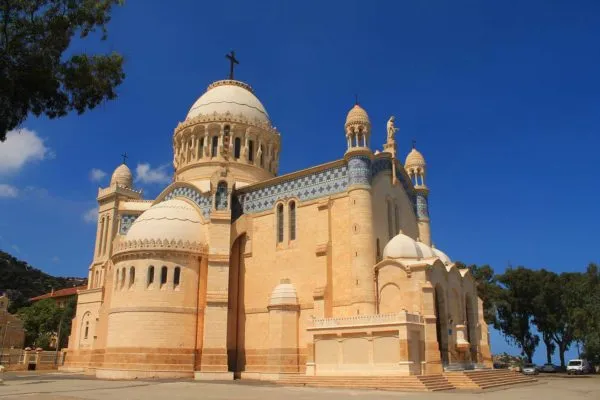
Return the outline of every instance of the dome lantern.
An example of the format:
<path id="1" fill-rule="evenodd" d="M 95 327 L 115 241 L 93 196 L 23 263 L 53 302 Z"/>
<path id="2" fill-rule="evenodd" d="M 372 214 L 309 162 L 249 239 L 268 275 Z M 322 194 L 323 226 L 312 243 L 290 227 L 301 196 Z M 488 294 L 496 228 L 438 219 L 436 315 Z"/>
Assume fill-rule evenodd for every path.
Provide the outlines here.
<path id="1" fill-rule="evenodd" d="M 365 109 L 361 107 L 357 102 L 347 115 L 345 125 L 345 132 L 349 151 L 354 148 L 368 148 L 370 139 L 371 129 L 371 125 L 369 117 Z"/>
<path id="2" fill-rule="evenodd" d="M 407 156 L 405 162 L 404 166 L 406 171 L 411 179 L 415 187 L 421 186 L 422 187 L 426 187 L 425 181 L 426 169 L 426 163 L 424 158 L 422 154 L 416 149 L 416 145 L 413 139 L 413 147 Z"/>

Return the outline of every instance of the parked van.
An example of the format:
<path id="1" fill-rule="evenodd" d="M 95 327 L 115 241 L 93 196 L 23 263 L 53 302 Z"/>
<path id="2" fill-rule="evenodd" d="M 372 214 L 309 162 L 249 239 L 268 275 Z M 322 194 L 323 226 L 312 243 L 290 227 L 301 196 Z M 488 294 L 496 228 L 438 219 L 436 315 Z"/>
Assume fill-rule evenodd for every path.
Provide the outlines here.
<path id="1" fill-rule="evenodd" d="M 592 371 L 591 365 L 585 360 L 579 359 L 573 359 L 575 360 L 570 360 L 567 365 L 567 373 L 570 374 L 580 374 L 591 373 Z"/>

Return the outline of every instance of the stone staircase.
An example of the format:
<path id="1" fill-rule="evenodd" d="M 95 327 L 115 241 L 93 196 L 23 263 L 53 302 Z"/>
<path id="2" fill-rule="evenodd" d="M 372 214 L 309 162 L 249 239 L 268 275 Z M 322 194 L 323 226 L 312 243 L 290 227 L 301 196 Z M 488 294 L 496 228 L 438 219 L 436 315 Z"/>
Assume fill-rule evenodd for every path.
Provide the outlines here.
<path id="1" fill-rule="evenodd" d="M 449 372 L 445 372 L 443 375 L 451 385 L 458 389 L 488 389 L 517 384 L 526 383 L 532 383 L 537 381 L 536 379 L 519 373 L 503 369 L 488 369 L 486 370 L 477 370 Z"/>
<path id="2" fill-rule="evenodd" d="M 289 375 L 277 381 L 278 384 L 289 386 L 303 386 L 318 387 L 341 388 L 366 389 L 388 390 L 395 391 L 437 391 L 455 389 L 443 375 L 398 376 L 309 376 L 297 374 L 299 375 Z"/>

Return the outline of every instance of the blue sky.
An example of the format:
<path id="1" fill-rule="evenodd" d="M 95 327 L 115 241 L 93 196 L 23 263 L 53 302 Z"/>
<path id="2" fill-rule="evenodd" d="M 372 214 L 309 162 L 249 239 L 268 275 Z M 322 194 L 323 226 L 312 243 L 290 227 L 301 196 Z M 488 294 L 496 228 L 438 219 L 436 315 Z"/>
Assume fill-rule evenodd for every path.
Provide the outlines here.
<path id="1" fill-rule="evenodd" d="M 381 148 L 385 138 L 385 123 L 390 115 L 396 115 L 400 155 L 408 153 L 412 138 L 427 159 L 433 242 L 457 261 L 491 265 L 500 273 L 508 264 L 562 271 L 582 271 L 589 262 L 598 262 L 599 172 L 597 149 L 600 144 L 600 76 L 599 72 L 600 3 L 593 1 L 492 1 L 341 2 L 223 1 L 218 2 L 129 0 L 114 12 L 107 41 L 89 40 L 74 42 L 70 52 L 121 52 L 125 57 L 126 82 L 119 88 L 119 98 L 81 116 L 73 115 L 57 120 L 29 118 L 22 127 L 29 131 L 0 145 L 0 247 L 52 274 L 85 276 L 92 254 L 95 226 L 91 222 L 98 185 L 105 185 L 126 150 L 132 170 L 142 164 L 137 183 L 149 198 L 159 193 L 171 171 L 173 129 L 210 82 L 227 77 L 228 69 L 225 53 L 234 48 L 241 62 L 235 76 L 251 84 L 282 135 L 281 174 L 343 157 L 345 146 L 343 123 L 357 93 L 373 124 L 372 147 Z M 496 333 L 491 341 L 495 352 L 510 349 Z M 535 359 L 542 361 L 543 347 Z"/>

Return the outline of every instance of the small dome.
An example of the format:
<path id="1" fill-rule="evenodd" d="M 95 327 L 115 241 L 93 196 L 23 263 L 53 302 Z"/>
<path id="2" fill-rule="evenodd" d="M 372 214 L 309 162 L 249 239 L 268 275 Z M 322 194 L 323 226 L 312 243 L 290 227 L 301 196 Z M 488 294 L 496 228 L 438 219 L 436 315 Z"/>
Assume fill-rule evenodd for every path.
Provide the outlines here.
<path id="1" fill-rule="evenodd" d="M 432 258 L 437 257 L 433 249 L 422 242 L 418 239 L 417 238 L 416 244 L 420 251 L 421 251 L 422 257 L 423 258 Z"/>
<path id="2" fill-rule="evenodd" d="M 298 303 L 297 293 L 295 287 L 292 283 L 281 283 L 273 289 L 269 302 L 269 306 L 286 305 L 297 305 Z"/>
<path id="3" fill-rule="evenodd" d="M 359 105 L 357 104 L 348 112 L 345 125 L 347 126 L 350 124 L 359 124 L 370 125 L 370 121 L 367 112 Z"/>
<path id="4" fill-rule="evenodd" d="M 112 175 L 110 182 L 110 186 L 118 185 L 122 187 L 132 188 L 133 177 L 130 169 L 125 164 L 121 164 L 120 166 L 116 168 Z"/>
<path id="5" fill-rule="evenodd" d="M 443 252 L 432 245 L 432 249 L 435 255 L 436 256 L 446 265 L 448 265 L 452 263 L 451 259 Z"/>
<path id="6" fill-rule="evenodd" d="M 203 243 L 205 242 L 204 233 L 201 226 L 202 220 L 198 210 L 186 201 L 179 199 L 172 199 L 154 205 L 138 217 L 131 226 L 126 236 L 126 240 L 165 239 L 177 241 Z"/>
<path id="7" fill-rule="evenodd" d="M 411 167 L 425 167 L 426 165 L 425 160 L 423 156 L 419 151 L 414 148 L 413 148 L 409 154 L 407 156 L 405 162 L 405 166 L 406 168 Z"/>
<path id="8" fill-rule="evenodd" d="M 383 258 L 400 259 L 419 259 L 424 257 L 416 241 L 410 237 L 400 232 L 387 243 L 383 251 Z"/>
<path id="9" fill-rule="evenodd" d="M 269 117 L 264 107 L 257 97 L 255 96 L 251 87 L 245 83 L 233 80 L 222 80 L 213 83 L 208 87 L 206 92 L 193 104 L 187 115 L 186 120 L 193 118 L 200 115 L 224 114 L 229 112 L 232 116 L 237 117 L 241 116 L 245 117 L 250 121 L 271 125 Z"/>

